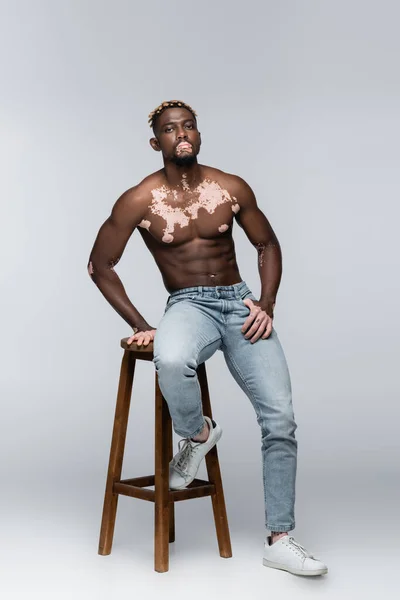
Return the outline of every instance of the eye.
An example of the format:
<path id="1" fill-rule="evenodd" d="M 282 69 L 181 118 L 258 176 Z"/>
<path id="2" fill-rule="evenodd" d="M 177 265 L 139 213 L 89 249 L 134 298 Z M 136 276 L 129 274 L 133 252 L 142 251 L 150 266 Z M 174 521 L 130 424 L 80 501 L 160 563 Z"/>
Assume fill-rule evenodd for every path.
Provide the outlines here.
<path id="1" fill-rule="evenodd" d="M 186 128 L 193 129 L 193 124 L 190 123 L 186 125 Z"/>
<path id="2" fill-rule="evenodd" d="M 172 127 L 170 126 L 169 126 L 165 128 L 164 131 L 166 133 L 168 133 L 172 131 Z"/>

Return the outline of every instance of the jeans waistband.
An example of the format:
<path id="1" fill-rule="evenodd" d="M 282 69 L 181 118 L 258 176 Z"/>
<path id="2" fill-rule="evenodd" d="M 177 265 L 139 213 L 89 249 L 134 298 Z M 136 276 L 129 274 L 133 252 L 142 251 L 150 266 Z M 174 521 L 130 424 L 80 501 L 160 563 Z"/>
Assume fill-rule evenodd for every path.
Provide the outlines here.
<path id="1" fill-rule="evenodd" d="M 241 281 L 241 282 L 227 286 L 196 286 L 183 288 L 171 292 L 170 296 L 175 297 L 182 294 L 190 294 L 197 293 L 211 297 L 220 298 L 220 297 L 227 298 L 235 298 L 240 299 L 245 291 L 250 291 L 245 281 Z"/>

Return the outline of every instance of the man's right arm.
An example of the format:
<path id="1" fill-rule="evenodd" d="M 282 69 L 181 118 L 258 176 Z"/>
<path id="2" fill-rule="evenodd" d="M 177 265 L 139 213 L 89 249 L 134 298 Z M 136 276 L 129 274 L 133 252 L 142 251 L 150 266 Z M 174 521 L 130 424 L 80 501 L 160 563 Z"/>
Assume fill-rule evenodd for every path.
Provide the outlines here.
<path id="1" fill-rule="evenodd" d="M 131 188 L 116 201 L 110 216 L 103 224 L 98 233 L 89 258 L 88 271 L 92 279 L 103 295 L 120 316 L 133 328 L 144 331 L 153 329 L 136 309 L 128 298 L 123 285 L 114 268 L 120 259 L 127 243 L 134 230 L 141 221 L 145 210 L 145 204 L 139 194 L 137 188 Z"/>

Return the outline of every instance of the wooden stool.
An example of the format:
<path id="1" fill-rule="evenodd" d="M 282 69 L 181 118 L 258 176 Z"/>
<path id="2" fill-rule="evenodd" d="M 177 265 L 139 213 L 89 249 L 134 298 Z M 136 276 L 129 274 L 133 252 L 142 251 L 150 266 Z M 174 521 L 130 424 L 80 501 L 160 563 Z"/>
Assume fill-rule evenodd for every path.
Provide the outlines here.
<path id="1" fill-rule="evenodd" d="M 174 502 L 207 496 L 211 497 L 220 556 L 226 558 L 232 556 L 229 530 L 216 445 L 205 456 L 209 482 L 197 478 L 184 490 L 169 490 L 169 463 L 173 456 L 172 439 L 172 423 L 167 404 L 159 388 L 157 372 L 155 379 L 155 475 L 150 475 L 122 480 L 121 475 L 132 388 L 136 359 L 153 361 L 153 343 L 145 347 L 139 347 L 135 344 L 127 345 L 128 338 L 123 338 L 120 343 L 125 352 L 122 359 L 106 486 L 98 551 L 101 556 L 111 554 L 118 499 L 119 494 L 154 502 L 155 506 L 155 556 L 154 567 L 156 572 L 166 572 L 169 568 L 169 542 L 175 542 Z M 203 414 L 212 418 L 205 363 L 197 369 L 202 396 Z M 154 490 L 147 488 L 154 485 Z"/>

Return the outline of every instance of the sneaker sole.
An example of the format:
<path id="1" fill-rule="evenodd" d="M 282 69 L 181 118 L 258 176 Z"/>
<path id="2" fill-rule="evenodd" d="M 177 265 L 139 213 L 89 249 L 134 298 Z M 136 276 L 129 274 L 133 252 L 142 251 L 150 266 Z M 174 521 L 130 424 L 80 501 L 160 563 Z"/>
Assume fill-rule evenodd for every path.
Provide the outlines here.
<path id="1" fill-rule="evenodd" d="M 318 576 L 328 573 L 328 568 L 311 571 L 300 570 L 288 567 L 285 566 L 279 563 L 275 563 L 268 560 L 264 558 L 263 561 L 263 565 L 267 567 L 273 568 L 286 571 L 296 575 L 305 576 Z"/>
<path id="2" fill-rule="evenodd" d="M 187 487 L 196 477 L 197 473 L 202 461 L 211 449 L 217 444 L 220 439 L 222 435 L 222 430 L 221 428 L 219 434 L 217 437 L 214 441 L 214 442 L 209 448 L 201 460 L 194 476 L 187 482 L 183 485 L 178 487 L 173 487 L 169 486 L 170 491 L 171 490 L 179 490 L 187 488 Z"/>

